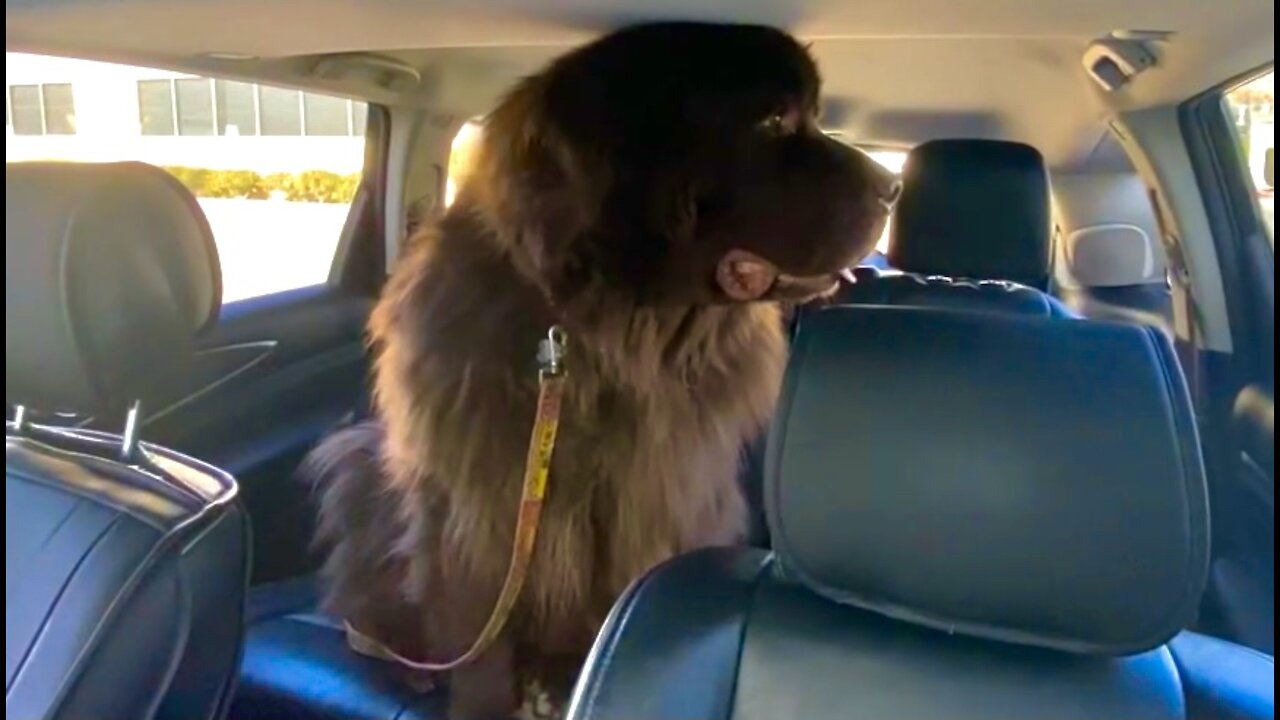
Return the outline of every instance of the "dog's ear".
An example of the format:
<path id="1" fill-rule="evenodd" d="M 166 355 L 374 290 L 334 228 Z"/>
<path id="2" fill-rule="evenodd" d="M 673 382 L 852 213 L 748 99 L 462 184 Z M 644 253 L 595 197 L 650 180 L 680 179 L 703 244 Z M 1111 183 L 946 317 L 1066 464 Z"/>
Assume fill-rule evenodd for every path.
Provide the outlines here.
<path id="1" fill-rule="evenodd" d="M 545 74 L 524 79 L 486 118 L 476 170 L 468 194 L 492 220 L 492 227 L 500 234 L 499 241 L 512 250 L 517 264 L 556 302 L 589 280 L 579 276 L 586 264 L 574 255 L 583 249 L 578 239 L 598 219 L 610 181 L 608 165 L 589 141 L 564 127 L 565 109 L 554 107 L 549 76 Z"/>
<path id="2" fill-rule="evenodd" d="M 750 302 L 762 299 L 773 289 L 780 273 L 774 264 L 760 256 L 745 250 L 733 249 L 722 256 L 717 264 L 715 275 L 717 285 L 728 299 L 737 302 Z"/>

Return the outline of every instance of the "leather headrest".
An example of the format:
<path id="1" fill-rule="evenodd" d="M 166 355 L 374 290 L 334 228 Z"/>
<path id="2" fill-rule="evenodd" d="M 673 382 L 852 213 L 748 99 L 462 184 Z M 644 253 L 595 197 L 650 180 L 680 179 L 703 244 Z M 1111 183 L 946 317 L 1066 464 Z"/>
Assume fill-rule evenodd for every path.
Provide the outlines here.
<path id="1" fill-rule="evenodd" d="M 192 195 L 176 179 L 158 168 L 138 163 L 101 164 L 25 163 L 6 165 L 6 402 L 45 411 L 116 413 L 138 399 L 151 406 L 171 399 L 191 364 L 194 335 L 215 320 L 221 304 L 221 278 L 217 253 L 208 223 Z"/>
<path id="2" fill-rule="evenodd" d="M 893 222 L 888 256 L 891 266 L 907 272 L 967 278 L 1009 280 L 1042 290 L 1047 289 L 1050 265 L 1050 200 L 1047 170 L 1041 154 L 1032 147 L 1014 142 L 975 140 L 939 140 L 925 143 L 913 149 L 904 164 L 902 193 Z"/>
<path id="3" fill-rule="evenodd" d="M 1194 616 L 1206 578 L 1208 553 L 1207 488 L 1189 398 L 1172 348 L 1160 333 L 1139 326 L 920 309 L 845 306 L 820 309 L 802 318 L 771 436 L 766 469 L 766 505 L 774 543 L 783 568 L 823 596 L 933 628 L 996 640 L 1089 654 L 1127 654 L 1154 648 L 1185 627 Z"/>
<path id="4" fill-rule="evenodd" d="M 1064 230 L 1063 259 L 1073 284 L 1089 288 L 1163 284 L 1167 282 L 1164 250 L 1159 244 L 1159 229 L 1144 182 L 1135 173 L 1092 173 L 1088 174 L 1062 174 L 1055 177 L 1054 192 L 1058 214 Z"/>
<path id="5" fill-rule="evenodd" d="M 1166 276 L 1163 252 L 1141 227 L 1125 224 L 1109 224 L 1078 229 L 1067 235 L 1064 252 L 1072 278 L 1085 287 L 1123 287 L 1166 283 Z"/>

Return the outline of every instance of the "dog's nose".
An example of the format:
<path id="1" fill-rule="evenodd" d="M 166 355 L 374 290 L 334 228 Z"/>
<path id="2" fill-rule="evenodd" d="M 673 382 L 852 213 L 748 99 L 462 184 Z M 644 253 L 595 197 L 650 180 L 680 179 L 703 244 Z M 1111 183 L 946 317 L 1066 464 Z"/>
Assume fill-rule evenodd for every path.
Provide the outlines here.
<path id="1" fill-rule="evenodd" d="M 903 183 L 899 180 L 895 180 L 888 184 L 886 188 L 880 193 L 880 202 L 886 210 L 891 212 L 902 195 Z"/>

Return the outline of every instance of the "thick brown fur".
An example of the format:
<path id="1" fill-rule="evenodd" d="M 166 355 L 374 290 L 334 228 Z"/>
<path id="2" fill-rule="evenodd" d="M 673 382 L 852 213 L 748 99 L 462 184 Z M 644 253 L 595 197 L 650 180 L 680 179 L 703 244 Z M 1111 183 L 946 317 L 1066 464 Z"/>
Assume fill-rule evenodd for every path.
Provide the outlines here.
<path id="1" fill-rule="evenodd" d="M 785 343 L 776 302 L 729 303 L 715 284 L 716 263 L 730 248 L 747 248 L 793 278 L 832 274 L 869 250 L 884 219 L 874 196 L 883 189 L 866 160 L 815 132 L 817 77 L 805 52 L 786 35 L 762 28 L 671 24 L 626 31 L 567 56 L 517 87 L 486 120 L 477 170 L 445 217 L 409 244 L 371 318 L 377 420 L 336 435 L 315 452 L 310 467 L 321 497 L 319 541 L 326 550 L 327 608 L 409 657 L 445 660 L 465 651 L 486 621 L 507 569 L 537 391 L 535 348 L 553 322 L 568 332 L 568 380 L 548 498 L 527 583 L 500 639 L 479 661 L 450 673 L 451 718 L 500 718 L 516 709 L 524 684 L 536 680 L 563 701 L 603 617 L 626 584 L 674 554 L 741 540 L 747 513 L 737 479 L 744 446 L 761 431 L 773 408 L 785 362 Z M 756 123 L 780 105 L 797 108 L 799 127 L 788 138 L 756 138 Z M 672 55 L 700 72 L 673 73 Z M 769 297 L 784 297 L 787 287 L 780 276 Z"/>

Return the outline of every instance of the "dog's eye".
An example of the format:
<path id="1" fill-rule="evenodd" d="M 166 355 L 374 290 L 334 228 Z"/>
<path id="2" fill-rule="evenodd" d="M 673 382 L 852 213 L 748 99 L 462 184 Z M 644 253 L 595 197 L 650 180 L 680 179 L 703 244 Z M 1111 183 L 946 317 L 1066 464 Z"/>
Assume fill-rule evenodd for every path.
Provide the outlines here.
<path id="1" fill-rule="evenodd" d="M 783 136 L 792 134 L 796 131 L 798 122 L 798 114 L 789 108 L 781 108 L 772 112 L 758 123 L 758 128 L 771 136 Z"/>

